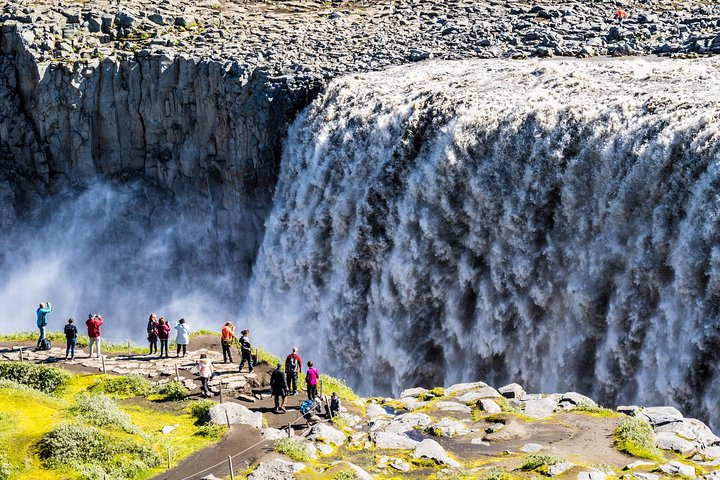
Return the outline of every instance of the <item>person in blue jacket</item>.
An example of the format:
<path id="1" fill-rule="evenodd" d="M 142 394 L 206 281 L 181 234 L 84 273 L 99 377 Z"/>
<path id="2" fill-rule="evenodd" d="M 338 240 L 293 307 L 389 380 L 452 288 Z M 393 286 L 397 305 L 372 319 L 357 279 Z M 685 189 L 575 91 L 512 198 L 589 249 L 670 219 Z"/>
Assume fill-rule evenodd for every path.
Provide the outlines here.
<path id="1" fill-rule="evenodd" d="M 37 326 L 39 329 L 40 334 L 39 338 L 37 342 L 38 349 L 45 338 L 46 329 L 47 323 L 47 315 L 53 310 L 49 301 L 44 303 L 40 303 L 36 313 L 37 313 Z"/>

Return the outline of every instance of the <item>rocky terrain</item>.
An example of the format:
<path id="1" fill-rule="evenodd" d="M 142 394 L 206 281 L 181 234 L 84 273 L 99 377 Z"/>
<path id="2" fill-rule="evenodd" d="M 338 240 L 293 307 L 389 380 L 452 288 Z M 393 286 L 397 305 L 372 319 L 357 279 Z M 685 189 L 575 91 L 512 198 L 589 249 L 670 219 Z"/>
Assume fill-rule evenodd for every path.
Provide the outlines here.
<path id="1" fill-rule="evenodd" d="M 413 388 L 402 391 L 398 398 L 345 398 L 341 413 L 335 420 L 319 415 L 308 421 L 297 412 L 303 396 L 289 398 L 289 413 L 277 416 L 269 411 L 270 399 L 258 396 L 265 391 L 267 365 L 258 366 L 259 375 L 236 373 L 234 365 L 221 364 L 218 349 L 203 348 L 189 352 L 188 357 L 158 360 L 146 355 L 111 355 L 102 360 L 78 358 L 77 363 L 58 363 L 74 371 L 97 372 L 104 367 L 109 374 L 142 376 L 161 383 L 179 376 L 192 395 L 198 391 L 193 365 L 200 353 L 207 353 L 219 369 L 214 385 L 218 390 L 222 379 L 224 395 L 209 411 L 209 422 L 243 426 L 242 441 L 229 433 L 216 447 L 200 452 L 158 478 L 224 478 L 229 472 L 225 461 L 229 453 L 236 465 L 249 464 L 245 473 L 249 479 L 378 478 L 497 479 L 551 477 L 584 480 L 619 478 L 631 480 L 655 480 L 674 477 L 713 480 L 720 478 L 720 439 L 702 421 L 684 417 L 675 407 L 618 406 L 614 411 L 599 406 L 591 399 L 579 393 L 547 394 L 526 393 L 520 385 L 512 384 L 496 389 L 482 382 L 466 383 L 435 389 Z M 64 353 L 58 347 L 42 353 L 27 347 L 21 355 L 24 362 L 57 363 Z M 18 348 L 0 349 L 0 360 L 17 361 L 22 358 Z M 640 450 L 642 432 L 649 444 Z M 627 440 L 624 429 L 636 435 Z"/>

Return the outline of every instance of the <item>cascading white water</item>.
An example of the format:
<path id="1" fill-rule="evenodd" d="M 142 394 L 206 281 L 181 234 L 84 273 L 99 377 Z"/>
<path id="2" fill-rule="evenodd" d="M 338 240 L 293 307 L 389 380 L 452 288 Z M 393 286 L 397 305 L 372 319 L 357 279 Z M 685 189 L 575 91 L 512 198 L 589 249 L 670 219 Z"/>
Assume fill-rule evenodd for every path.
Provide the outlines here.
<path id="1" fill-rule="evenodd" d="M 497 385 L 517 380 L 532 391 L 579 390 L 609 404 L 621 402 L 674 403 L 720 427 L 720 416 L 714 409 L 720 397 L 720 119 L 720 61 L 632 60 L 612 61 L 502 61 L 432 62 L 339 79 L 293 124 L 284 151 L 281 175 L 249 296 L 254 312 L 256 338 L 278 351 L 296 342 L 326 371 L 342 375 L 362 391 L 377 394 L 419 383 L 433 385 L 480 378 Z"/>

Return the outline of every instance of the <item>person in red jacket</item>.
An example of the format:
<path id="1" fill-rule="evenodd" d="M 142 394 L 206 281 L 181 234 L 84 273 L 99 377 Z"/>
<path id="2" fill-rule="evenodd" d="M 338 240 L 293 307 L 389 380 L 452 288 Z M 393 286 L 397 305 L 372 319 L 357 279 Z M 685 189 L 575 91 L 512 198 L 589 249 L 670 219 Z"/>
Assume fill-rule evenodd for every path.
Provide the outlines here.
<path id="1" fill-rule="evenodd" d="M 169 356 L 168 351 L 168 341 L 170 333 L 171 328 L 167 321 L 162 316 L 158 323 L 158 338 L 160 341 L 160 358 L 162 358 L 164 353 L 166 358 L 170 357 Z"/>
<path id="2" fill-rule="evenodd" d="M 622 27 L 623 23 L 623 22 L 627 17 L 627 13 L 624 9 L 620 8 L 615 12 L 615 16 L 619 27 Z"/>
<path id="3" fill-rule="evenodd" d="M 104 323 L 102 317 L 98 314 L 89 314 L 88 319 L 86 322 L 86 325 L 88 329 L 89 345 L 89 357 L 92 357 L 93 345 L 96 345 L 96 354 L 98 359 L 100 356 L 100 343 L 101 331 L 100 326 Z"/>
<path id="4" fill-rule="evenodd" d="M 298 347 L 293 347 L 291 353 L 286 357 L 285 366 L 288 387 L 290 395 L 297 395 L 298 391 L 297 385 L 299 374 L 302 373 L 302 360 L 298 353 Z"/>

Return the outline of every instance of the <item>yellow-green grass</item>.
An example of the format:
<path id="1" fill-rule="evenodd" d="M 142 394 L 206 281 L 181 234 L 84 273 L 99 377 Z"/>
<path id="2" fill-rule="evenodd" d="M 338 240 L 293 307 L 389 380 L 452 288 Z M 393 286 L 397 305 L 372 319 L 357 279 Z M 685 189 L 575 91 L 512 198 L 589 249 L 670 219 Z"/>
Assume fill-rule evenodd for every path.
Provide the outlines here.
<path id="1" fill-rule="evenodd" d="M 36 330 L 29 332 L 19 332 L 11 334 L 0 335 L 0 342 L 36 342 L 39 334 Z M 110 342 L 101 337 L 101 351 L 107 353 L 128 353 L 128 341 Z M 46 331 L 46 337 L 56 346 L 64 347 L 66 339 L 62 331 Z M 146 353 L 147 347 L 143 345 L 138 345 L 131 341 L 130 344 L 130 354 L 139 354 Z M 76 348 L 87 348 L 89 344 L 89 338 L 83 334 L 79 334 L 76 341 Z"/>
<path id="2" fill-rule="evenodd" d="M 0 452 L 5 454 L 13 469 L 13 478 L 30 478 L 42 480 L 74 480 L 79 475 L 71 468 L 45 469 L 36 453 L 36 445 L 44 435 L 64 423 L 78 422 L 67 410 L 74 404 L 76 395 L 84 392 L 104 376 L 99 374 L 84 375 L 74 375 L 60 397 L 49 395 L 24 387 L 0 387 L 0 395 L 3 399 L 2 413 L 0 417 Z M 166 458 L 168 447 L 171 452 L 171 461 L 174 465 L 187 456 L 217 442 L 217 438 L 194 435 L 198 430 L 196 419 L 185 410 L 189 402 L 172 402 L 157 406 L 142 398 L 128 400 L 120 405 L 123 411 L 130 415 L 132 423 L 143 429 L 142 435 L 162 458 Z M 144 472 L 136 478 L 140 480 L 150 478 L 165 470 L 166 466 L 164 461 L 162 466 Z M 112 436 L 130 441 L 139 437 L 125 432 L 105 430 Z M 177 426 L 174 431 L 166 435 L 159 432 L 164 425 Z"/>

